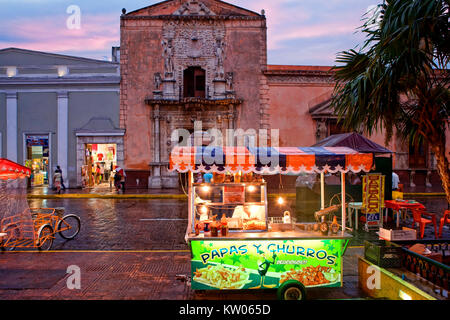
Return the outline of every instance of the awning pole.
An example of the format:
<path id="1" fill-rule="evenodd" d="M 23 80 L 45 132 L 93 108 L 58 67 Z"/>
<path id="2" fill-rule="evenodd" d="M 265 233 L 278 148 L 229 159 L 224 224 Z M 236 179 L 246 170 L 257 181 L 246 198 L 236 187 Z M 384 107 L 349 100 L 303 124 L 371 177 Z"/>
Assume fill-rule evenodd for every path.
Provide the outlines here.
<path id="1" fill-rule="evenodd" d="M 194 233 L 195 221 L 192 221 L 194 213 L 194 204 L 193 185 L 193 173 L 190 171 L 188 171 L 188 225 L 187 230 L 190 232 Z"/>
<path id="2" fill-rule="evenodd" d="M 325 194 L 324 196 L 325 191 L 324 184 L 324 172 L 321 172 L 320 175 L 321 192 L 321 209 L 322 211 L 325 207 Z"/>
<path id="3" fill-rule="evenodd" d="M 345 232 L 346 226 L 346 200 L 345 192 L 346 194 L 345 181 L 345 172 L 341 172 L 341 197 L 342 197 L 341 201 L 342 207 L 341 206 L 342 225 L 342 234 L 346 233 Z"/>

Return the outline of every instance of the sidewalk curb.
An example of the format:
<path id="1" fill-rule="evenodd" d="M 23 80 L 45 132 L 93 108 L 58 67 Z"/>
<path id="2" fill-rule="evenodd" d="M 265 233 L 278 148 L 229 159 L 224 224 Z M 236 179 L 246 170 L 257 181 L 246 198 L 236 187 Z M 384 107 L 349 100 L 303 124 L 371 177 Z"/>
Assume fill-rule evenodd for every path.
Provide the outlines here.
<path id="1" fill-rule="evenodd" d="M 27 197 L 29 199 L 177 199 L 184 200 L 188 197 L 184 194 L 28 194 Z M 404 196 L 411 197 L 446 197 L 445 193 L 404 193 Z M 293 199 L 297 198 L 295 193 L 284 193 L 280 194 L 272 193 L 268 194 L 268 198 L 276 198 L 280 196 L 286 198 Z"/>

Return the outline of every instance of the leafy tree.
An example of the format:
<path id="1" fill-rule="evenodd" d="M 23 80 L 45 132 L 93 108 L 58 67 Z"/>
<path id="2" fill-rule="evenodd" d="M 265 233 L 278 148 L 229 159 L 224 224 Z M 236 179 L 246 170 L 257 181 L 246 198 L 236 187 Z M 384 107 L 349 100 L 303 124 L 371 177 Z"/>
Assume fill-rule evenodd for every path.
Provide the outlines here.
<path id="1" fill-rule="evenodd" d="M 387 144 L 392 138 L 394 133 L 405 141 L 410 141 L 417 146 L 423 141 L 427 142 L 436 158 L 438 170 L 447 199 L 450 203 L 449 161 L 445 153 L 445 135 L 448 124 L 450 107 L 449 76 L 448 68 L 450 47 L 449 22 L 450 0 L 389 0 L 379 5 L 376 14 L 364 15 L 364 23 L 360 30 L 365 36 L 365 40 L 359 48 L 341 52 L 337 56 L 336 61 L 338 65 L 334 67 L 336 82 L 332 102 L 332 106 L 346 129 L 360 130 L 369 134 L 379 130 L 385 130 Z"/>

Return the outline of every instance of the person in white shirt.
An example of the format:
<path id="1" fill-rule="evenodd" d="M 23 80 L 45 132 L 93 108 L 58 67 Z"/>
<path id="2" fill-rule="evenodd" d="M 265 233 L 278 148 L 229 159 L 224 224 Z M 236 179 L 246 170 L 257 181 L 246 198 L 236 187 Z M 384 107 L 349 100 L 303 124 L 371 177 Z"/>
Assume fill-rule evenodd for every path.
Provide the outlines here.
<path id="1" fill-rule="evenodd" d="M 392 191 L 396 191 L 398 190 L 399 180 L 399 176 L 394 172 L 392 172 Z"/>

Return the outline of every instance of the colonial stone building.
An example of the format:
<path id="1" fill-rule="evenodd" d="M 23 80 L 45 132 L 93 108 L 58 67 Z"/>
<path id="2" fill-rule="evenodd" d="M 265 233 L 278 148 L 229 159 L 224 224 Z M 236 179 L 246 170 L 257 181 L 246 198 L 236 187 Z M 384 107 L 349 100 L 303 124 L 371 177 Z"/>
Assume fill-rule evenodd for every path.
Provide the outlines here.
<path id="1" fill-rule="evenodd" d="M 266 19 L 263 15 L 216 0 L 192 1 L 173 0 L 164 2 L 122 15 L 121 20 L 121 75 L 120 124 L 126 129 L 125 142 L 125 164 L 128 174 L 128 183 L 132 186 L 135 181 L 149 181 L 149 187 L 174 187 L 178 185 L 178 176 L 168 172 L 167 167 L 171 145 L 171 132 L 180 127 L 193 132 L 195 121 L 201 121 L 203 131 L 213 128 L 224 130 L 233 128 L 252 129 L 269 128 L 269 104 L 267 79 L 264 73 L 267 68 L 266 53 Z"/>
<path id="2" fill-rule="evenodd" d="M 169 188 L 178 186 L 178 175 L 167 170 L 170 152 L 173 145 L 171 134 L 175 129 L 183 128 L 193 133 L 196 121 L 202 121 L 202 131 L 214 128 L 222 130 L 239 128 L 244 130 L 279 129 L 279 146 L 309 146 L 331 134 L 341 132 L 336 116 L 328 106 L 334 85 L 331 67 L 267 65 L 267 30 L 265 12 L 256 13 L 218 0 L 169 0 L 128 13 L 124 11 L 121 17 L 121 51 L 120 128 L 125 129 L 124 144 L 124 160 L 129 187 Z M 394 139 L 392 144 L 387 147 L 395 152 L 395 168 L 400 171 L 402 183 L 414 185 L 419 172 L 418 184 L 439 183 L 435 174 L 435 165 L 433 157 L 424 145 L 424 152 L 415 153 L 402 143 Z M 369 138 L 384 146 L 384 136 L 382 132 Z"/>

